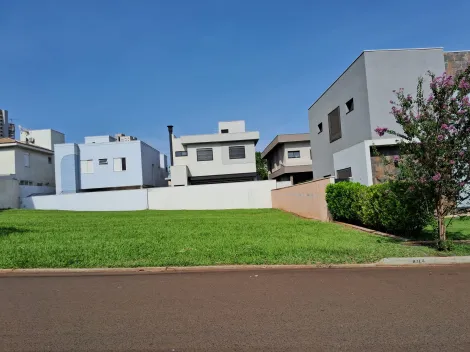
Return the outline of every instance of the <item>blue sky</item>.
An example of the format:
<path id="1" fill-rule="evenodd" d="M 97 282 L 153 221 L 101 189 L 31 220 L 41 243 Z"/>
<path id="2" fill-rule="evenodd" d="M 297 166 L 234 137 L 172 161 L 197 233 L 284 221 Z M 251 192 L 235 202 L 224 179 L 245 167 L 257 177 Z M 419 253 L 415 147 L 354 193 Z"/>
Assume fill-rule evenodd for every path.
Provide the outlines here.
<path id="1" fill-rule="evenodd" d="M 462 1 L 446 5 L 441 1 L 351 1 L 201 0 L 173 1 L 145 0 L 18 1 L 0 0 L 0 107 L 7 110 L 16 123 L 32 129 L 51 128 L 64 132 L 68 142 L 81 142 L 84 136 L 123 133 L 136 136 L 164 152 L 168 151 L 166 124 L 174 124 L 176 135 L 216 132 L 218 120 L 245 119 L 248 130 L 259 130 L 261 135 L 257 149 L 261 150 L 276 134 L 308 132 L 307 108 L 364 49 L 376 49 L 420 47 L 444 47 L 446 51 L 470 49 L 470 31 L 467 20 L 470 2 Z"/>

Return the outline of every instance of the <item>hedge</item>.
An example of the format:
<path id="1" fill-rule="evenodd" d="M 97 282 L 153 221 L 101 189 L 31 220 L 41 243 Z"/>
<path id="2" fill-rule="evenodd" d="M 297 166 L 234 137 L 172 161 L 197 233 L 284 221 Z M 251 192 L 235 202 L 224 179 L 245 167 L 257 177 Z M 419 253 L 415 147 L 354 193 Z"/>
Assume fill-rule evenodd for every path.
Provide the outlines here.
<path id="1" fill-rule="evenodd" d="M 412 236 L 420 233 L 424 227 L 431 223 L 432 219 L 432 212 L 426 206 L 418 194 L 409 191 L 408 185 L 398 182 L 391 182 L 370 186 L 365 186 L 358 183 L 342 182 L 335 184 L 331 184 L 327 187 L 326 196 L 328 207 L 333 219 L 355 224 L 361 224 L 368 228 L 404 236 Z"/>

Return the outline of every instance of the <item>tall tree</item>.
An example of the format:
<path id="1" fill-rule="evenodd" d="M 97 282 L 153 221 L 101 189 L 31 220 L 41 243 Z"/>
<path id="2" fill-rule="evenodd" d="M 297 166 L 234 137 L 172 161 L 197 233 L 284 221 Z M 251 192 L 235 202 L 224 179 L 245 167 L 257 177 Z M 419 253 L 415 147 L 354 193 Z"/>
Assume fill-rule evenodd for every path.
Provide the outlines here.
<path id="1" fill-rule="evenodd" d="M 261 152 L 256 152 L 256 165 L 257 173 L 260 179 L 265 180 L 269 179 L 268 178 L 268 172 L 267 165 L 267 161 L 261 157 Z"/>

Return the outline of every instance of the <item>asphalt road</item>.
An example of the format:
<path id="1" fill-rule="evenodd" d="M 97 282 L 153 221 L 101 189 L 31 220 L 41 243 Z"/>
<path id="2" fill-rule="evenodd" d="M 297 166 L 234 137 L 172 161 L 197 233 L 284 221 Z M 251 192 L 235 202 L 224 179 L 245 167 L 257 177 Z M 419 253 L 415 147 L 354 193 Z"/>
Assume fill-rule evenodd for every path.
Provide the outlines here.
<path id="1" fill-rule="evenodd" d="M 311 270 L 164 274 L 55 276 L 47 277 L 0 277 L 0 351 L 359 351 L 470 351 L 470 266 L 445 267 L 378 269 L 315 269 Z"/>

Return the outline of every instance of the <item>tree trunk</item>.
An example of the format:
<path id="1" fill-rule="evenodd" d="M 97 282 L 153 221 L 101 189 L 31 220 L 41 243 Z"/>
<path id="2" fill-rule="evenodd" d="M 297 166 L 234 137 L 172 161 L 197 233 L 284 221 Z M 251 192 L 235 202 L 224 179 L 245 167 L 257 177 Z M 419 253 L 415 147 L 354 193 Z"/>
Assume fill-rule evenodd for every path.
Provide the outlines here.
<path id="1" fill-rule="evenodd" d="M 441 241 L 445 241 L 446 239 L 446 232 L 445 219 L 443 215 L 438 215 L 438 226 L 439 240 Z"/>

